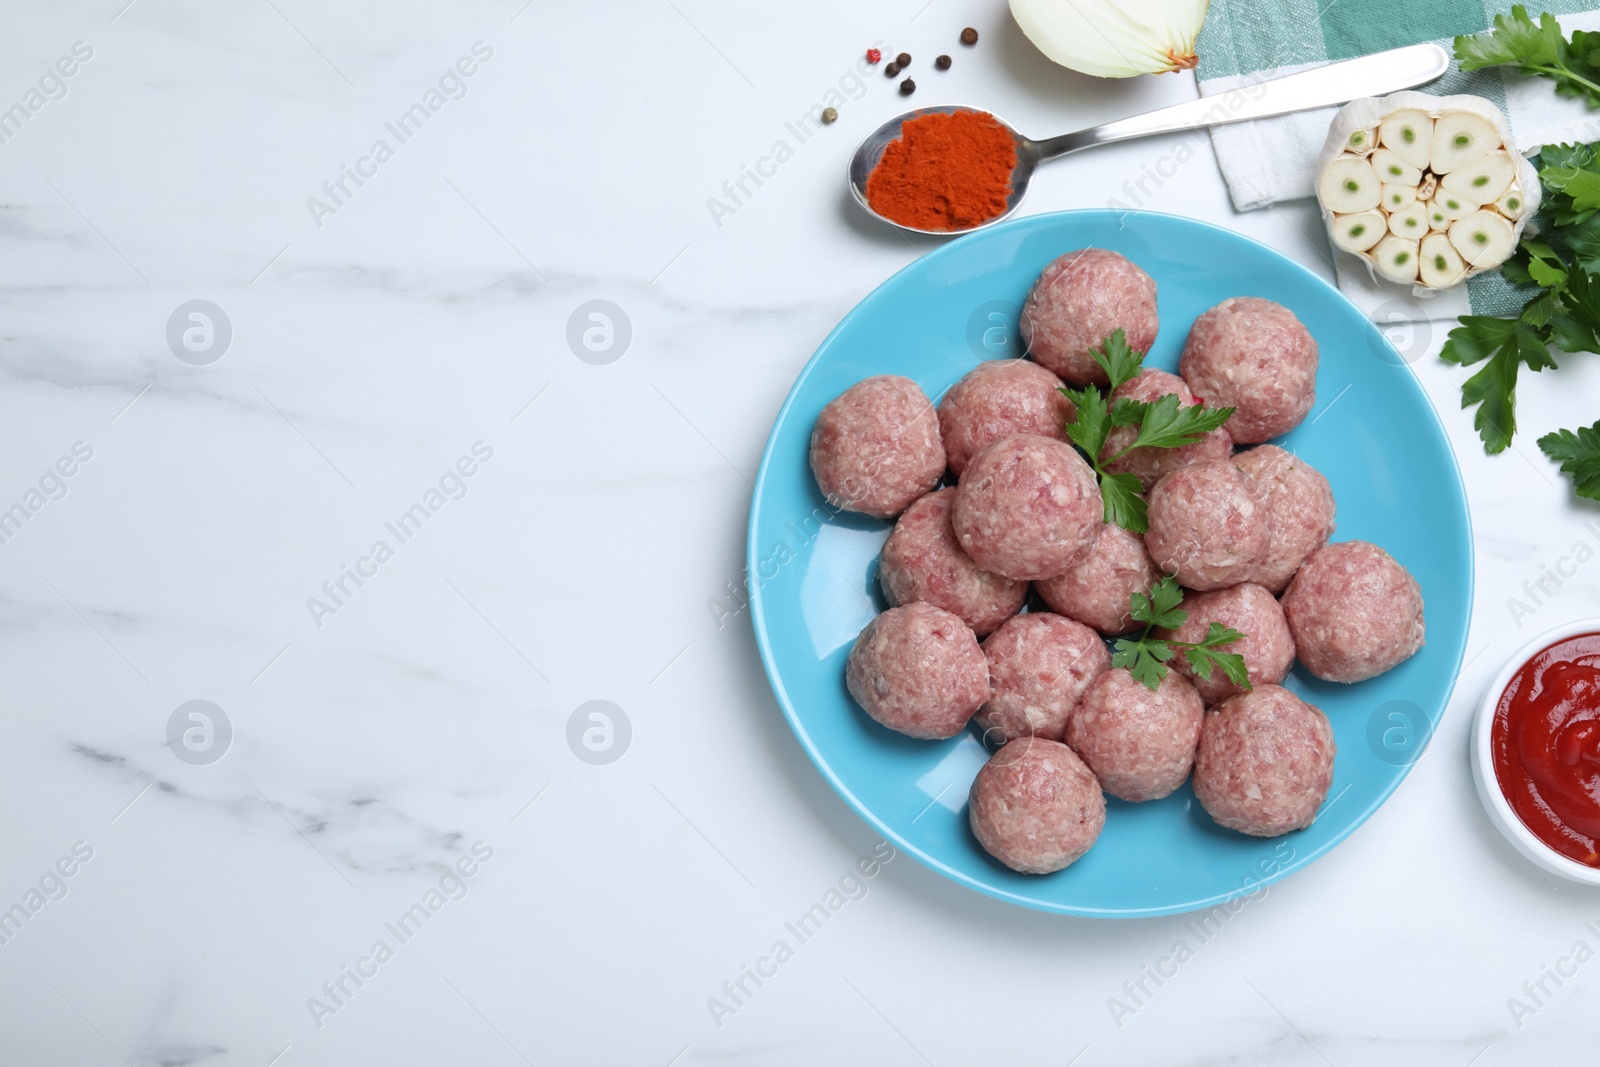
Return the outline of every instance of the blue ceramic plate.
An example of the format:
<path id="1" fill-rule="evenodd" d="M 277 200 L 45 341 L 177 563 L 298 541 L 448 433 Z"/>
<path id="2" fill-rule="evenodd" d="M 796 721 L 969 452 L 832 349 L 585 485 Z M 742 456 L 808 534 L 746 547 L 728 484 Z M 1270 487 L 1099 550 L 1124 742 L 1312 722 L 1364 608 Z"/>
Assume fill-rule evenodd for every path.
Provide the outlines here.
<path id="1" fill-rule="evenodd" d="M 1473 571 L 1470 526 L 1459 472 L 1437 417 L 1410 369 L 1377 329 L 1328 284 L 1280 254 L 1235 233 L 1196 221 L 1159 214 L 1077 211 L 1022 218 L 956 240 L 906 267 L 862 301 L 834 330 L 801 373 L 775 421 L 756 482 L 747 541 L 753 622 L 774 694 L 801 743 L 833 788 L 888 840 L 956 882 L 1004 900 L 1047 911 L 1093 916 L 1152 916 L 1212 907 L 1310 864 L 1361 825 L 1396 788 L 1440 721 L 1462 659 L 1471 605 Z M 1363 539 L 1381 545 L 1417 577 L 1426 601 L 1427 644 L 1416 656 L 1383 676 L 1352 686 L 1321 682 L 1298 669 L 1284 684 L 1329 714 L 1339 747 L 1330 795 L 1312 827 L 1275 839 L 1253 839 L 1215 826 L 1186 786 L 1165 800 L 1136 805 L 1110 799 L 1104 833 L 1088 854 L 1064 871 L 1045 876 L 1020 876 L 988 857 L 967 829 L 968 786 L 988 755 L 973 730 L 943 742 L 914 741 L 878 726 L 855 705 L 843 685 L 846 656 L 859 630 L 885 605 L 876 581 L 876 557 L 891 525 L 829 508 L 807 468 L 809 435 L 823 405 L 869 374 L 895 373 L 913 378 L 935 400 L 981 359 L 1016 357 L 1019 306 L 1042 267 L 1068 250 L 1092 246 L 1116 250 L 1143 268 L 1158 284 L 1161 331 L 1146 363 L 1173 371 L 1190 325 L 1200 313 L 1230 296 L 1263 296 L 1293 309 L 1320 344 L 1317 403 L 1304 423 L 1280 441 L 1328 476 L 1339 506 L 1335 540 Z"/>

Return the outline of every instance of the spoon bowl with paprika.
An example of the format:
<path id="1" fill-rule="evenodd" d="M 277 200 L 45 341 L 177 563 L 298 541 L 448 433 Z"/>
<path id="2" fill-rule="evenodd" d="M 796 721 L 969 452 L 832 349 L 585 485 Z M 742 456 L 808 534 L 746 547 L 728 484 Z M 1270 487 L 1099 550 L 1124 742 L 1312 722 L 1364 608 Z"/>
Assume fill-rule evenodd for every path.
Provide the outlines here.
<path id="1" fill-rule="evenodd" d="M 1345 103 L 1349 100 L 1412 88 L 1438 78 L 1448 67 L 1449 55 L 1437 44 L 1418 44 L 1377 53 L 1266 81 L 1217 97 L 1202 98 L 1045 140 L 1029 139 L 990 111 L 960 106 L 924 107 L 889 120 L 863 140 L 849 161 L 848 182 L 853 196 L 868 212 L 902 229 L 936 236 L 968 233 L 1012 215 L 1023 199 L 1036 166 L 1044 162 L 1106 143 L 1262 118 Z"/>

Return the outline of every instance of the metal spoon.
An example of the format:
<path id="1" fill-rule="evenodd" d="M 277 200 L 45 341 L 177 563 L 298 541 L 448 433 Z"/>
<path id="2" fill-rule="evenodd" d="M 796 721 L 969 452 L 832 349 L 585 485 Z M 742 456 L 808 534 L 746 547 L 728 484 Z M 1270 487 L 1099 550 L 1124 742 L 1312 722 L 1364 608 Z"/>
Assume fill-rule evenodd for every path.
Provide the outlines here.
<path id="1" fill-rule="evenodd" d="M 1106 143 L 1256 119 L 1340 104 L 1359 97 L 1379 95 L 1421 85 L 1445 73 L 1450 58 L 1442 47 L 1429 43 L 1388 50 L 1263 82 L 1224 94 L 1206 97 L 1041 141 L 1024 137 L 1002 119 L 980 109 L 952 106 L 922 108 L 902 115 L 882 125 L 860 144 L 849 162 L 848 181 L 855 199 L 871 214 L 903 229 L 935 235 L 951 235 L 969 232 L 999 221 L 1014 212 L 1025 195 L 1035 167 L 1045 161 Z M 866 196 L 866 181 L 888 145 L 900 137 L 902 124 L 908 119 L 931 113 L 951 113 L 963 111 L 988 114 L 1015 137 L 1017 161 L 1011 176 L 1011 191 L 1005 212 L 976 226 L 953 230 L 923 230 L 885 218 L 873 209 Z"/>

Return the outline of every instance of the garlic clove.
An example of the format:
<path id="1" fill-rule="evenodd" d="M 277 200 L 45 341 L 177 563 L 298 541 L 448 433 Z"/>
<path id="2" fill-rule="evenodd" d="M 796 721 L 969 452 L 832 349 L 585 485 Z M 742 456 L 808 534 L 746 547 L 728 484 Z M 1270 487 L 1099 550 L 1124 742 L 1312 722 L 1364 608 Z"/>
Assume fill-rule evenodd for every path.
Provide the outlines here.
<path id="1" fill-rule="evenodd" d="M 1488 119 L 1466 111 L 1456 111 L 1440 115 L 1434 125 L 1430 164 L 1431 170 L 1442 175 L 1478 160 L 1502 146 L 1500 135 Z"/>
<path id="2" fill-rule="evenodd" d="M 1463 166 L 1445 175 L 1440 183 L 1448 191 L 1470 197 L 1481 204 L 1495 202 L 1506 190 L 1516 176 L 1516 165 L 1506 151 L 1496 151 L 1475 162 Z"/>
<path id="3" fill-rule="evenodd" d="M 1396 211 L 1409 206 L 1420 198 L 1417 186 L 1385 183 L 1381 187 L 1380 203 L 1385 211 Z"/>
<path id="4" fill-rule="evenodd" d="M 1434 120 L 1423 112 L 1413 109 L 1404 109 L 1389 113 L 1379 126 L 1379 138 L 1382 145 L 1416 168 L 1425 169 L 1430 165 Z"/>
<path id="5" fill-rule="evenodd" d="M 1465 261 L 1474 269 L 1486 269 L 1503 263 L 1515 251 L 1516 239 L 1511 223 L 1501 215 L 1487 210 L 1477 210 L 1455 221 L 1448 230 L 1449 240 Z"/>
<path id="6" fill-rule="evenodd" d="M 1435 232 L 1422 239 L 1419 249 L 1419 270 L 1422 283 L 1433 288 L 1441 289 L 1454 286 L 1464 279 L 1466 272 L 1466 265 L 1444 232 Z"/>
<path id="7" fill-rule="evenodd" d="M 1528 205 L 1519 188 L 1515 184 L 1495 203 L 1495 209 L 1513 221 L 1522 219 L 1527 213 Z"/>
<path id="8" fill-rule="evenodd" d="M 1404 184 L 1415 186 L 1422 180 L 1422 170 L 1412 165 L 1391 150 L 1384 148 L 1376 151 L 1372 154 L 1371 161 L 1374 169 L 1382 182 Z"/>
<path id="9" fill-rule="evenodd" d="M 1404 283 L 1416 281 L 1418 274 L 1418 254 L 1419 242 L 1389 234 L 1374 249 L 1374 265 L 1378 274 L 1387 280 Z"/>
<path id="10" fill-rule="evenodd" d="M 1344 156 L 1331 161 L 1323 171 L 1319 185 L 1319 198 L 1325 208 L 1336 213 L 1349 213 L 1366 211 L 1379 206 L 1381 193 L 1380 186 L 1372 166 L 1364 157 Z"/>
<path id="11" fill-rule="evenodd" d="M 1431 202 L 1434 208 L 1443 213 L 1447 219 L 1453 222 L 1479 209 L 1480 205 L 1465 197 L 1442 189 Z"/>
<path id="12" fill-rule="evenodd" d="M 1390 213 L 1388 221 L 1389 231 L 1394 235 L 1414 240 L 1419 240 L 1430 231 L 1427 205 L 1419 202 Z"/>
<path id="13" fill-rule="evenodd" d="M 1386 222 L 1383 215 L 1377 211 L 1369 211 L 1360 213 L 1340 216 L 1335 219 L 1332 229 L 1332 239 L 1336 246 L 1347 251 L 1358 253 L 1364 252 L 1382 240 L 1387 233 Z"/>
<path id="14" fill-rule="evenodd" d="M 1365 155 L 1370 153 L 1379 146 L 1379 132 L 1375 129 L 1358 129 L 1350 132 L 1343 150 L 1360 155 Z"/>
<path id="15" fill-rule="evenodd" d="M 1434 231 L 1445 231 L 1454 220 L 1448 216 L 1435 204 L 1430 202 L 1426 204 L 1430 229 Z"/>

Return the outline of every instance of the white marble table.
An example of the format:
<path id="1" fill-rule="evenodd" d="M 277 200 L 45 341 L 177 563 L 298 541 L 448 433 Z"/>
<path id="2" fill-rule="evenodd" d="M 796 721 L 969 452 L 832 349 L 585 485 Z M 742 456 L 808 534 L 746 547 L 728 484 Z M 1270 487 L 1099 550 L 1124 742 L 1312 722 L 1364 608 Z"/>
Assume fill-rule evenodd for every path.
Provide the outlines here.
<path id="1" fill-rule="evenodd" d="M 1241 910 L 1129 1014 L 1111 1011 L 1186 932 L 1185 919 L 1095 923 L 1036 914 L 974 895 L 899 856 L 758 987 L 742 974 L 878 842 L 810 766 L 770 697 L 744 617 L 719 627 L 712 606 L 740 576 L 748 485 L 776 407 L 815 345 L 856 300 L 922 251 L 862 218 L 843 196 L 842 163 L 857 138 L 903 105 L 882 75 L 852 82 L 855 57 L 873 41 L 916 55 L 917 102 L 986 103 L 1026 130 L 1052 133 L 1192 96 L 1189 76 L 1106 86 L 1047 65 L 992 3 L 810 4 L 784 9 L 695 0 L 312 4 L 306 0 L 11 0 L 0 36 L 0 108 L 23 104 L 0 150 L 0 511 L 22 504 L 0 544 L 1 910 L 17 903 L 0 948 L 0 1064 L 103 1065 L 1037 1063 L 1511 1064 L 1592 1054 L 1595 963 L 1516 1024 L 1507 1003 L 1580 941 L 1599 948 L 1597 895 L 1550 884 L 1513 854 L 1475 808 L 1464 744 L 1472 705 L 1503 657 L 1535 631 L 1595 611 L 1600 563 L 1584 563 L 1523 619 L 1508 602 L 1600 535 L 1595 509 L 1578 508 L 1531 438 L 1595 419 L 1600 360 L 1525 378 L 1519 450 L 1486 459 L 1457 400 L 1461 373 L 1434 359 L 1443 331 L 1420 338 L 1416 371 L 1443 417 L 1465 473 L 1479 553 L 1469 661 L 1441 732 L 1393 800 L 1336 852 Z M 1264 240 L 1326 276 L 1330 268 L 1311 204 L 1235 215 L 1203 136 L 1113 147 L 1039 173 L 1028 211 L 1128 202 L 1147 173 L 1137 206 L 1203 218 Z M 612 701 L 632 724 L 623 759 L 594 765 L 569 744 L 568 718 L 588 700 Z M 568 320 L 591 299 L 621 307 L 632 337 L 585 362 L 568 346 Z M 189 344 L 168 345 L 168 319 L 193 299 L 223 310 Z M 177 708 L 198 699 L 222 709 L 211 734 L 167 735 Z M 789 125 L 836 89 L 841 120 L 801 141 Z M 709 1000 L 744 980 L 736 1012 L 712 1012 Z M 984 32 L 976 50 L 954 43 L 966 23 Z"/>

